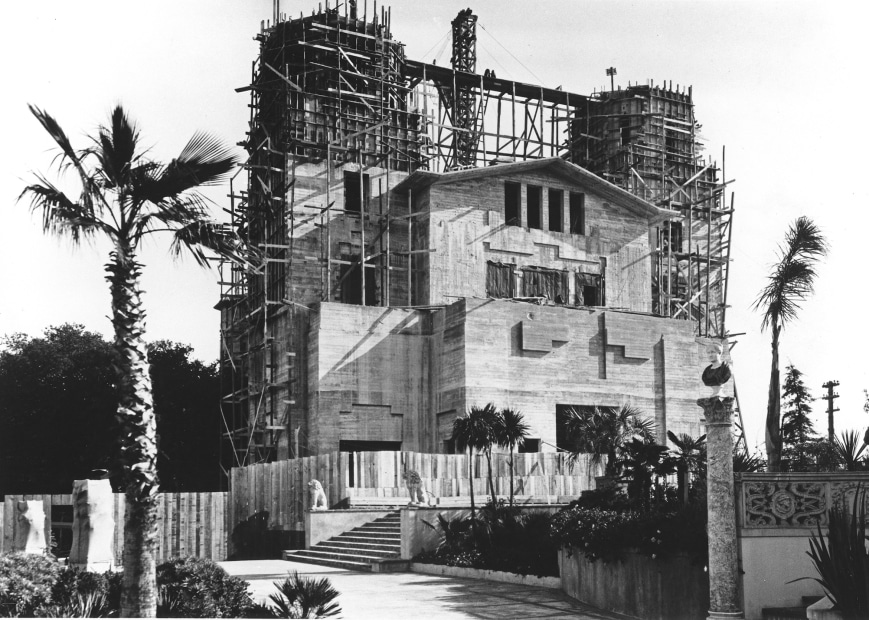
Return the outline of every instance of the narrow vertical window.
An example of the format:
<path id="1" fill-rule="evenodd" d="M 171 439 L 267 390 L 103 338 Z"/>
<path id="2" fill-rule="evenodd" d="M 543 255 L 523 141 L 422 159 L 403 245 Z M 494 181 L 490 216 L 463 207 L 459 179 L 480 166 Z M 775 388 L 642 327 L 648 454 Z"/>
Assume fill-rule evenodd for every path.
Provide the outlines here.
<path id="1" fill-rule="evenodd" d="M 542 188 L 539 186 L 533 186 L 529 185 L 527 188 L 527 224 L 529 228 L 538 229 L 542 229 L 542 216 L 541 212 L 542 206 Z"/>
<path id="2" fill-rule="evenodd" d="M 505 224 L 509 226 L 521 226 L 521 186 L 519 183 L 505 182 Z"/>
<path id="3" fill-rule="evenodd" d="M 360 192 L 360 173 L 356 172 L 344 172 L 344 196 L 345 202 L 344 209 L 348 212 L 355 212 L 359 213 L 363 211 L 364 204 L 370 200 L 370 176 L 367 174 L 363 174 L 361 183 L 362 187 Z"/>
<path id="4" fill-rule="evenodd" d="M 548 206 L 549 222 L 549 230 L 555 232 L 563 232 L 563 190 L 550 189 L 548 195 L 549 202 Z"/>
<path id="5" fill-rule="evenodd" d="M 585 229 L 586 227 L 585 218 L 585 193 L 570 192 L 570 213 L 569 232 L 573 234 L 586 235 Z"/>

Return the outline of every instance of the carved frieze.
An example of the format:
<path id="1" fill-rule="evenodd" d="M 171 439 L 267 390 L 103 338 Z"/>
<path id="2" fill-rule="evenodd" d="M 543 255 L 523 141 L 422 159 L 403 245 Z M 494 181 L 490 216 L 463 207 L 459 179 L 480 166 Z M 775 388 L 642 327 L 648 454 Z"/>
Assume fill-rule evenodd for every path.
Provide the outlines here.
<path id="1" fill-rule="evenodd" d="M 745 527 L 813 527 L 818 524 L 826 525 L 827 497 L 826 486 L 823 482 L 785 481 L 747 482 L 743 483 L 743 503 L 744 509 L 743 522 Z"/>

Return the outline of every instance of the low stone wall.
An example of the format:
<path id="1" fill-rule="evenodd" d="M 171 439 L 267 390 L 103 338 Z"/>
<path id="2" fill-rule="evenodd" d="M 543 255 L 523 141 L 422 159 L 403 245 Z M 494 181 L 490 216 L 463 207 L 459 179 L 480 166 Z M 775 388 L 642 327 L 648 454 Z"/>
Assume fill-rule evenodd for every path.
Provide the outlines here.
<path id="1" fill-rule="evenodd" d="M 318 543 L 344 533 L 389 514 L 390 510 L 352 509 L 346 510 L 305 511 L 305 548 L 309 549 Z"/>
<path id="2" fill-rule="evenodd" d="M 461 578 L 469 578 L 528 586 L 555 589 L 561 589 L 561 582 L 559 577 L 540 577 L 532 575 L 523 575 L 507 572 L 461 567 L 453 567 L 442 565 L 419 563 L 410 563 L 410 572 Z"/>
<path id="3" fill-rule="evenodd" d="M 638 553 L 626 553 L 622 559 L 605 563 L 600 560 L 591 563 L 579 550 L 573 550 L 572 555 L 563 549 L 558 552 L 562 588 L 569 596 L 598 608 L 646 620 L 702 620 L 706 618 L 709 607 L 709 588 L 708 577 L 703 565 L 693 561 L 686 555 L 680 554 L 664 559 L 652 559 Z"/>

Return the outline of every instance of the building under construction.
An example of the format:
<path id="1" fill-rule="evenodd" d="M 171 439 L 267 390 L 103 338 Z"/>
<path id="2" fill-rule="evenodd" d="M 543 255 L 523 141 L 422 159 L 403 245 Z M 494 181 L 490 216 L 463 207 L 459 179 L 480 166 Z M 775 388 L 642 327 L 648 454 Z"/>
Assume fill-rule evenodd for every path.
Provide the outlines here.
<path id="1" fill-rule="evenodd" d="M 246 171 L 232 182 L 232 224 L 256 251 L 253 267 L 222 264 L 221 326 L 225 432 L 233 466 L 340 450 L 402 449 L 429 452 L 451 451 L 451 422 L 471 406 L 490 402 L 522 411 L 533 429 L 527 450 L 555 450 L 561 441 L 556 413 L 562 407 L 632 403 L 654 418 L 659 431 L 699 432 L 701 422 L 697 403 L 703 339 L 724 337 L 732 205 L 726 205 L 722 170 L 701 152 L 691 89 L 652 83 L 588 95 L 503 79 L 476 67 L 476 17 L 468 8 L 453 20 L 453 54 L 449 68 L 409 59 L 394 35 L 391 10 L 348 2 L 292 19 L 277 11 L 259 32 L 260 52 L 251 69 L 250 102 Z"/>

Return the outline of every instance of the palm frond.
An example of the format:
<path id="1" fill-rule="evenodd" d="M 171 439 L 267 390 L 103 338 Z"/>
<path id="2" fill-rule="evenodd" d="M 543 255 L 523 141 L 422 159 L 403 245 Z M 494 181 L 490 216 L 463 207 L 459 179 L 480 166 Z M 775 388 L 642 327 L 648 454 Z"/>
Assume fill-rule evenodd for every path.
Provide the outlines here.
<path id="1" fill-rule="evenodd" d="M 135 122 L 131 120 L 121 105 L 117 105 L 111 113 L 109 127 L 101 126 L 94 141 L 97 147 L 92 151 L 99 161 L 105 180 L 106 187 L 113 188 L 129 185 L 130 177 L 137 155 L 139 132 Z"/>
<path id="2" fill-rule="evenodd" d="M 771 326 L 780 326 L 796 318 L 802 302 L 814 291 L 814 281 L 817 274 L 814 266 L 828 252 L 828 246 L 820 230 L 810 219 L 803 216 L 797 219 L 790 227 L 786 235 L 785 244 L 779 248 L 779 259 L 767 279 L 767 283 L 752 306 L 756 309 L 764 311 L 761 328 L 764 330 Z"/>
<path id="3" fill-rule="evenodd" d="M 194 135 L 177 158 L 152 174 L 139 179 L 140 184 L 136 189 L 136 195 L 153 203 L 160 203 L 171 197 L 175 197 L 194 187 L 220 183 L 234 167 L 237 161 L 230 148 L 224 145 L 220 140 L 205 133 L 199 132 Z"/>
<path id="4" fill-rule="evenodd" d="M 496 442 L 499 446 L 512 449 L 518 446 L 522 446 L 530 430 L 529 425 L 525 423 L 523 414 L 507 407 L 500 411 L 500 418 L 495 428 Z"/>
<path id="5" fill-rule="evenodd" d="M 31 212 L 39 212 L 42 222 L 42 227 L 45 232 L 59 236 L 67 236 L 75 243 L 79 243 L 82 237 L 86 237 L 98 230 L 108 231 L 104 224 L 96 218 L 89 207 L 72 200 L 44 177 L 40 175 L 36 175 L 38 183 L 26 186 L 18 198 L 19 201 L 26 196 L 30 198 L 30 206 Z"/>
<path id="6" fill-rule="evenodd" d="M 170 254 L 174 257 L 179 257 L 185 249 L 191 253 L 196 263 L 203 267 L 208 265 L 208 258 L 202 248 L 207 248 L 222 257 L 253 270 L 252 260 L 252 251 L 229 226 L 213 221 L 197 219 L 184 225 L 175 231 L 174 238 L 170 247 Z"/>

